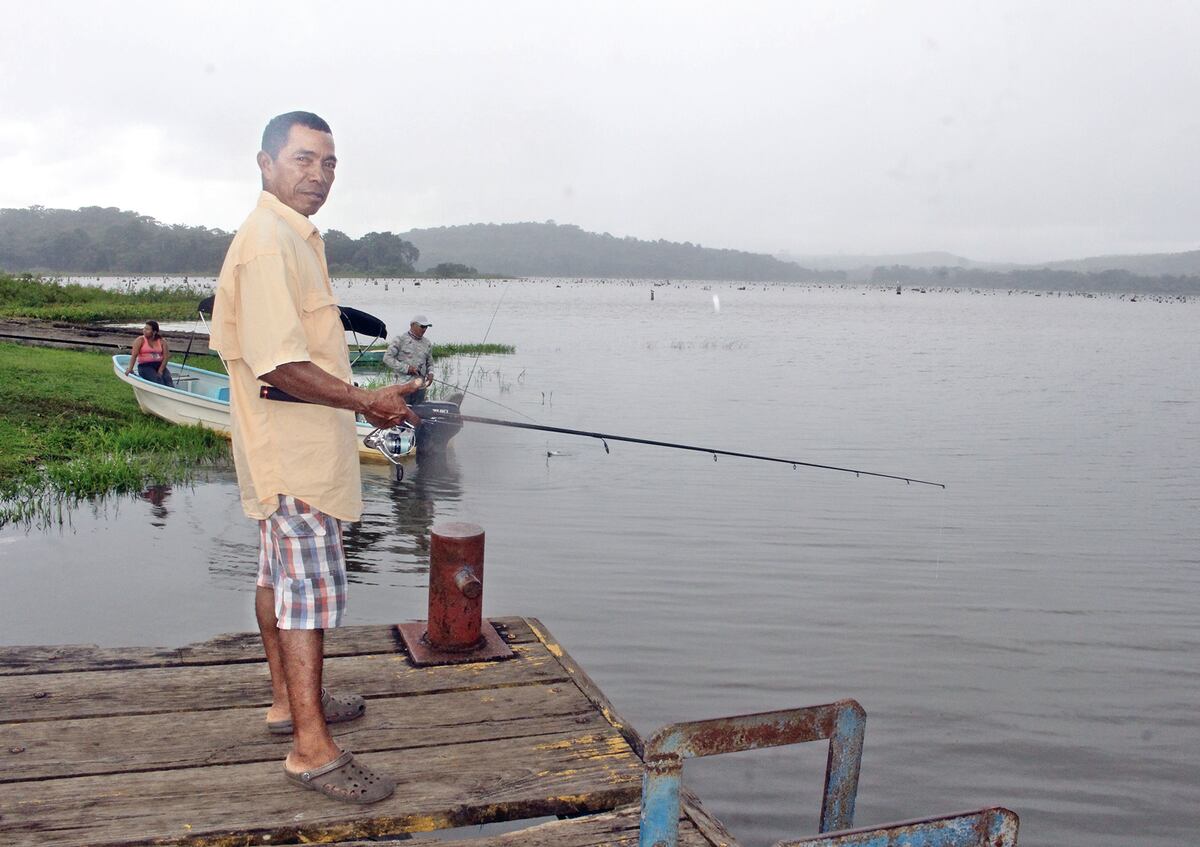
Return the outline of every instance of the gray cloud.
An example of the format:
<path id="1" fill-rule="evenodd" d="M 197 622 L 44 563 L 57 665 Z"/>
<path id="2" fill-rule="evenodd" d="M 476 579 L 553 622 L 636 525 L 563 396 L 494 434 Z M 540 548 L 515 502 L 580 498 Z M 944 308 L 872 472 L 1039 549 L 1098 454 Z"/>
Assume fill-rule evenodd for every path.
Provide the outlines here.
<path id="1" fill-rule="evenodd" d="M 174 222 L 236 227 L 257 190 L 253 155 L 265 119 L 290 108 L 310 108 L 332 122 L 341 161 L 338 186 L 317 223 L 351 232 L 488 221 L 557 219 L 600 231 L 758 250 L 822 253 L 943 249 L 984 259 L 1057 258 L 1104 252 L 1196 249 L 1200 194 L 1194 159 L 1200 68 L 1193 42 L 1200 29 L 1200 6 L 1188 3 L 738 3 L 705 10 L 693 4 L 422 4 L 208 3 L 202 8 L 127 2 L 102 6 L 53 2 L 16 11 L 15 39 L 0 56 L 0 164 L 5 171 L 2 205 L 119 205 Z"/>

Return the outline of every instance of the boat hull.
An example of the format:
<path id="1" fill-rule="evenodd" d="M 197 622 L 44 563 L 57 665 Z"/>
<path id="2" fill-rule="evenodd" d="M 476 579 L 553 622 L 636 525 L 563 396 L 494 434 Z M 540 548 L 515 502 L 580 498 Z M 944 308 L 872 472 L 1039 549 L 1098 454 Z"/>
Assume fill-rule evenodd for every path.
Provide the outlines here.
<path id="1" fill-rule="evenodd" d="M 147 381 L 133 373 L 124 373 L 129 361 L 129 355 L 118 355 L 113 357 L 114 374 L 123 382 L 130 386 L 142 411 L 173 423 L 184 425 L 198 425 L 230 437 L 229 376 L 191 366 L 169 366 L 177 387 L 173 388 Z M 364 446 L 363 440 L 374 428 L 368 423 L 360 422 L 355 425 L 360 460 L 384 463 L 388 461 L 376 449 Z M 401 459 L 416 456 L 416 438 L 410 438 L 407 449 L 401 454 Z"/>

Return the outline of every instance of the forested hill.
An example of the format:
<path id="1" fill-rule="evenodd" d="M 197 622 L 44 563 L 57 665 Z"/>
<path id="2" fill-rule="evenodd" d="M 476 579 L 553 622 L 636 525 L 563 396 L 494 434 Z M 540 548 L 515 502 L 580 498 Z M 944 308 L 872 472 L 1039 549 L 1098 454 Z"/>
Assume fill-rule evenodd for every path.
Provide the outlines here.
<path id="1" fill-rule="evenodd" d="M 766 255 L 663 241 L 647 241 L 586 232 L 575 226 L 548 223 L 481 224 L 418 230 L 408 233 L 372 232 L 356 240 L 334 229 L 324 233 L 331 272 L 380 276 L 413 274 L 419 267 L 439 276 L 446 272 L 541 276 L 588 276 L 765 281 L 844 280 L 838 271 L 818 273 Z M 77 210 L 34 208 L 0 210 L 0 269 L 17 272 L 217 274 L 233 234 L 217 229 L 163 224 L 151 218 L 115 208 L 88 207 Z"/>
<path id="2" fill-rule="evenodd" d="M 86 207 L 76 210 L 33 207 L 26 209 L 0 209 L 0 269 L 12 272 L 178 274 L 217 276 L 233 235 L 229 232 L 197 226 L 165 225 L 150 217 L 110 207 Z M 412 244 L 389 232 L 371 232 L 356 240 L 334 229 L 324 233 L 327 257 L 332 274 L 404 275 L 413 273 L 420 253 Z"/>
<path id="3" fill-rule="evenodd" d="M 1200 295 L 1200 251 L 1134 256 L 1112 256 L 1036 265 L 983 264 L 949 254 L 911 254 L 883 257 L 798 257 L 799 262 L 739 250 L 709 248 L 687 242 L 652 241 L 587 232 L 574 225 L 547 223 L 476 224 L 415 230 L 404 233 L 372 232 L 356 239 L 333 229 L 324 232 L 329 268 L 334 275 L 403 276 L 418 274 L 436 276 L 504 275 L 807 282 L 839 282 L 916 287 L 965 287 Z M 213 277 L 218 273 L 233 234 L 219 229 L 164 224 L 134 212 L 96 206 L 72 210 L 33 207 L 26 209 L 0 209 L 0 271 L 93 274 L 190 274 Z"/>
<path id="4" fill-rule="evenodd" d="M 400 235 L 420 248 L 423 267 L 447 261 L 462 262 L 490 272 L 521 276 L 554 276 L 765 281 L 841 281 L 845 276 L 838 272 L 818 272 L 766 255 L 728 249 L 707 248 L 687 242 L 651 241 L 588 232 L 573 224 L 531 223 L 475 224 L 412 230 Z"/>
<path id="5" fill-rule="evenodd" d="M 217 229 L 162 224 L 152 218 L 114 208 L 86 207 L 77 210 L 51 209 L 36 206 L 25 209 L 0 209 L 0 269 L 13 272 L 136 273 L 181 273 L 217 275 L 232 235 Z"/>

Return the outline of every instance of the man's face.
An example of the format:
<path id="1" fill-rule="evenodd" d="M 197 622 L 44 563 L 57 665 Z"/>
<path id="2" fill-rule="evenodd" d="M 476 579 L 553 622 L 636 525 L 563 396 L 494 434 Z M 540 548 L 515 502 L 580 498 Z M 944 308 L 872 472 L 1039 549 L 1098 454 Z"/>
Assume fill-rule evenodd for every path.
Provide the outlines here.
<path id="1" fill-rule="evenodd" d="M 426 331 L 426 327 L 418 323 L 410 323 L 410 332 L 417 338 L 423 338 Z"/>
<path id="2" fill-rule="evenodd" d="M 333 139 L 330 134 L 299 125 L 292 125 L 287 142 L 274 160 L 265 151 L 260 151 L 257 159 L 262 175 L 264 189 L 275 196 L 286 205 L 303 215 L 310 216 L 319 210 L 327 198 L 335 177 L 336 158 Z"/>

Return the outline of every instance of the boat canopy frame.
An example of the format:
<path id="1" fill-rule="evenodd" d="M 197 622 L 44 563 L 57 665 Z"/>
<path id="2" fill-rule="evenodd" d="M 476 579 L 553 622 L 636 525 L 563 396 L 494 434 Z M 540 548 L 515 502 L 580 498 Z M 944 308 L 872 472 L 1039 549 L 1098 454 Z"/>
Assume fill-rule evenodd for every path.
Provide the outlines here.
<path id="1" fill-rule="evenodd" d="M 340 318 L 344 331 L 354 334 L 354 340 L 359 349 L 359 355 L 352 361 L 351 366 L 357 363 L 365 351 L 378 341 L 387 337 L 388 333 L 386 322 L 365 311 L 351 307 L 338 305 Z M 209 295 L 199 302 L 197 310 L 207 329 L 207 318 L 211 318 L 215 301 L 215 295 Z M 367 344 L 363 345 L 358 338 L 359 334 L 372 337 Z M 186 352 L 184 362 L 186 363 Z"/>

